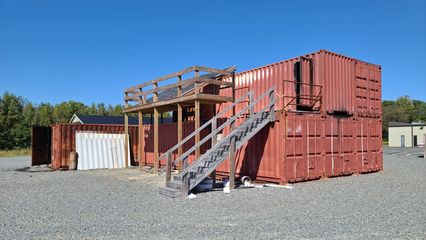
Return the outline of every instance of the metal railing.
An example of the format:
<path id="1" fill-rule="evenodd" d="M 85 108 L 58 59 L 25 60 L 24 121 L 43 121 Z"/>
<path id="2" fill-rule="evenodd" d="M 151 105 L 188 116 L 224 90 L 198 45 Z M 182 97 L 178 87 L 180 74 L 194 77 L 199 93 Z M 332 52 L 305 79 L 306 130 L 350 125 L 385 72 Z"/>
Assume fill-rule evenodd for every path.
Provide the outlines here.
<path id="1" fill-rule="evenodd" d="M 296 103 L 297 99 L 302 100 L 308 100 L 309 104 L 307 105 L 311 108 L 312 108 L 319 102 L 321 107 L 322 103 L 322 92 L 323 86 L 321 85 L 306 83 L 287 80 L 283 80 L 284 84 L 288 83 L 295 84 L 299 84 L 303 86 L 308 86 L 312 88 L 312 90 L 311 94 L 297 94 L 293 96 L 287 95 L 279 96 L 283 98 L 285 107 L 293 105 L 294 106 L 303 106 L 306 104 Z M 286 103 L 285 104 L 285 99 L 291 99 Z M 318 93 L 313 93 L 314 91 Z"/>

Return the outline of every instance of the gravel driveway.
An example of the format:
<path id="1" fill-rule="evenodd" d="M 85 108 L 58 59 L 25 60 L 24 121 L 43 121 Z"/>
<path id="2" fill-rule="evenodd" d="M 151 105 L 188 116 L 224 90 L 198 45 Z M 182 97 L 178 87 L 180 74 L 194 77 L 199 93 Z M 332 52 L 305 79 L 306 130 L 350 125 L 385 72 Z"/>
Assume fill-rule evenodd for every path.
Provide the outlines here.
<path id="1" fill-rule="evenodd" d="M 385 170 L 378 173 L 330 179 L 294 184 L 294 189 L 273 188 L 251 189 L 240 189 L 226 195 L 221 192 L 199 193 L 195 199 L 172 199 L 158 195 L 158 187 L 163 185 L 163 177 L 153 176 L 141 172 L 136 169 L 79 171 L 49 171 L 45 168 L 25 169 L 30 163 L 29 157 L 0 159 L 0 239 L 189 239 L 426 239 L 426 159 L 420 158 L 418 149 L 391 149 L 385 148 L 384 153 Z"/>

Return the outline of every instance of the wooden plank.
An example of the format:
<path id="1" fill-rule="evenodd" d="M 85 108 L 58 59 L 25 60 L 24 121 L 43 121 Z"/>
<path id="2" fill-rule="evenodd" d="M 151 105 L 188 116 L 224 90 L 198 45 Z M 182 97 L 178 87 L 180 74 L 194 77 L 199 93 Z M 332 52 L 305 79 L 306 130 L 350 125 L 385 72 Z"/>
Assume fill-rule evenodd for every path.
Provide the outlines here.
<path id="1" fill-rule="evenodd" d="M 165 80 L 185 74 L 195 70 L 195 66 L 193 66 L 183 70 L 170 74 L 164 76 L 150 81 L 146 82 L 130 88 L 126 89 L 125 88 L 125 92 L 130 92 L 136 89 L 145 87 Z"/>
<path id="2" fill-rule="evenodd" d="M 233 102 L 234 98 L 233 97 L 229 97 L 216 95 L 201 93 L 199 93 L 195 95 L 196 98 L 200 100 L 210 101 L 215 102 Z"/>
<path id="3" fill-rule="evenodd" d="M 158 130 L 159 120 L 158 122 L 159 114 L 157 108 L 154 108 L 154 174 L 157 174 L 158 172 L 159 164 L 158 159 L 159 155 L 159 135 Z"/>
<path id="4" fill-rule="evenodd" d="M 166 183 L 169 182 L 170 182 L 171 178 L 171 174 L 173 161 L 172 156 L 172 152 L 169 152 L 168 155 L 167 159 L 167 163 L 166 168 L 167 168 L 166 177 Z"/>
<path id="5" fill-rule="evenodd" d="M 177 105 L 178 123 L 177 122 L 178 130 L 178 134 L 177 132 L 178 137 L 177 142 L 180 143 L 181 143 L 183 136 L 183 123 L 182 125 L 183 119 L 183 115 L 182 117 L 183 111 L 183 106 L 180 104 Z M 179 85 L 177 91 L 177 95 L 179 98 L 182 94 L 182 87 L 183 86 Z M 183 151 L 182 145 L 179 145 L 178 150 L 178 156 L 176 157 L 180 157 L 182 155 Z M 178 168 L 179 174 L 182 170 L 182 166 L 183 168 L 182 162 L 179 162 L 178 164 Z M 182 76 L 179 75 L 178 78 L 178 83 L 182 81 Z"/>
<path id="6" fill-rule="evenodd" d="M 195 103 L 194 111 L 195 113 L 195 120 L 194 118 L 195 123 L 195 127 L 194 131 L 200 128 L 200 101 L 196 100 Z M 200 141 L 200 132 L 197 132 L 195 136 L 195 144 L 197 145 Z M 195 159 L 198 159 L 200 156 L 200 147 L 197 147 L 195 151 Z M 196 82 L 195 85 L 195 93 L 196 95 L 199 94 L 200 89 L 199 87 L 199 83 Z M 200 75 L 199 74 L 198 70 L 195 70 L 195 76 L 196 78 Z"/>
<path id="7" fill-rule="evenodd" d="M 212 68 L 201 66 L 195 66 L 195 70 L 199 70 L 199 71 L 215 73 L 220 74 L 227 76 L 231 76 L 233 71 L 222 70 L 214 68 Z"/>
<path id="8" fill-rule="evenodd" d="M 210 84 L 222 86 L 222 85 L 225 86 L 233 86 L 232 82 L 222 81 L 221 80 L 207 79 L 197 78 L 199 79 L 195 79 L 195 82 L 201 83 L 205 83 Z"/>
<path id="9" fill-rule="evenodd" d="M 194 66 L 189 68 L 188 68 L 178 72 L 167 75 L 157 79 L 152 80 L 124 90 L 125 93 L 138 93 L 141 88 L 148 86 L 174 77 L 181 76 L 192 71 L 196 70 L 197 67 L 201 71 L 209 72 L 212 74 L 206 74 L 201 77 L 213 77 L 218 74 L 229 76 L 236 70 L 236 66 L 232 66 L 227 68 L 223 70 L 218 69 L 199 66 Z M 195 79 L 187 79 L 191 81 Z"/>
<path id="10" fill-rule="evenodd" d="M 178 112 L 177 110 L 178 116 L 178 125 L 177 123 L 178 129 L 178 143 L 181 143 L 183 135 L 183 126 L 182 122 L 183 120 L 182 116 L 183 108 L 181 104 L 178 104 Z M 182 145 L 179 145 L 178 150 L 178 156 L 176 157 L 180 157 L 182 155 L 183 151 Z M 178 171 L 181 172 L 182 170 L 182 164 L 183 163 L 179 162 L 178 167 Z"/>
<path id="11" fill-rule="evenodd" d="M 157 102 L 158 100 L 158 92 L 154 92 L 153 95 L 153 102 Z M 156 83 L 154 83 L 153 87 L 155 88 L 153 89 L 158 89 L 158 84 Z"/>
<path id="12" fill-rule="evenodd" d="M 150 104 L 136 106 L 123 109 L 124 112 L 135 112 L 141 110 L 147 109 L 151 109 L 152 110 L 154 108 L 163 106 L 167 105 L 171 105 L 176 104 L 180 102 L 194 101 L 196 97 L 195 95 L 191 95 L 187 96 L 184 96 L 177 98 L 166 100 L 158 102 L 148 103 Z"/>
<path id="13" fill-rule="evenodd" d="M 148 104 L 129 107 L 122 110 L 127 113 L 150 109 L 157 108 L 167 105 L 174 105 L 181 102 L 191 102 L 197 100 L 199 100 L 204 103 L 209 104 L 214 104 L 222 102 L 232 102 L 233 98 L 231 97 L 221 96 L 209 94 L 199 93 L 200 94 L 195 94 L 167 100 L 157 102 L 157 100 L 154 102 Z M 172 107 L 176 109 L 176 106 Z"/>
<path id="14" fill-rule="evenodd" d="M 142 165 L 143 147 L 143 125 L 142 127 L 143 120 L 143 116 L 141 111 L 139 111 L 138 114 L 138 156 L 139 166 L 140 170 L 142 170 L 143 164 Z"/>
<path id="15" fill-rule="evenodd" d="M 128 168 L 129 156 L 129 139 L 128 116 L 127 114 L 124 114 L 125 130 L 125 142 L 124 146 L 125 160 L 125 168 Z"/>
<path id="16" fill-rule="evenodd" d="M 186 86 L 194 82 L 196 78 L 192 78 L 178 83 L 171 84 L 164 86 L 158 87 L 147 91 L 135 93 L 135 94 L 125 97 L 125 100 L 133 100 L 137 99 L 141 96 L 147 96 L 147 95 L 161 91 L 165 91 L 169 90 L 182 86 Z"/>
<path id="17" fill-rule="evenodd" d="M 182 196 L 185 197 L 188 195 L 189 189 L 189 173 L 187 173 L 183 175 L 182 180 Z M 183 164 L 184 164 L 183 167 L 185 170 L 188 166 L 188 158 L 184 159 Z"/>

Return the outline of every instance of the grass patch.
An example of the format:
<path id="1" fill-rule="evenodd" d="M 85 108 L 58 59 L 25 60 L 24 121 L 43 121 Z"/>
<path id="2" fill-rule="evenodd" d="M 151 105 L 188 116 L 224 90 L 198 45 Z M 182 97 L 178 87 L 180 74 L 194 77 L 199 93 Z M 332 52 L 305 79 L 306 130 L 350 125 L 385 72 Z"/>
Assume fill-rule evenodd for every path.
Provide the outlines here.
<path id="1" fill-rule="evenodd" d="M 31 155 L 31 150 L 30 148 L 26 148 L 26 149 L 6 150 L 0 150 L 0 157 L 9 157 L 22 156 L 26 156 Z"/>

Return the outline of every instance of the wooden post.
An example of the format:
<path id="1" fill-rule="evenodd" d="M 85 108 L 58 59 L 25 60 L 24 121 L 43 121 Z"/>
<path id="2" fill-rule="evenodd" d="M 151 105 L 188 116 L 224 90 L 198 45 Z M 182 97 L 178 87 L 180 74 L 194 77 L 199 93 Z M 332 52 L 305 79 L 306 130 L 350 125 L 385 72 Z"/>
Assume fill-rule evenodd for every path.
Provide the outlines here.
<path id="1" fill-rule="evenodd" d="M 158 127 L 159 123 L 159 112 L 157 108 L 154 108 L 154 174 L 156 174 L 158 173 L 159 163 L 158 161 L 159 145 Z M 153 102 L 157 102 L 158 100 L 158 92 L 154 92 L 153 97 Z M 154 88 L 158 88 L 158 84 L 156 83 L 154 83 Z"/>
<path id="2" fill-rule="evenodd" d="M 185 197 L 188 195 L 189 189 L 189 172 L 188 172 L 182 176 L 182 196 Z M 183 169 L 186 169 L 188 166 L 188 160 L 186 156 L 183 160 Z"/>
<path id="3" fill-rule="evenodd" d="M 200 126 L 200 102 L 201 101 L 197 100 L 195 102 L 195 110 L 194 108 L 195 114 L 195 130 L 197 130 Z M 200 156 L 200 147 L 197 147 L 195 151 L 195 157 L 197 160 Z M 200 140 L 200 133 L 197 133 L 195 136 L 195 144 L 198 144 Z M 198 94 L 199 92 L 199 87 L 197 81 L 195 84 L 195 94 Z M 195 76 L 196 78 L 199 77 L 199 71 L 197 70 L 195 70 Z"/>
<path id="4" fill-rule="evenodd" d="M 127 113 L 124 114 L 125 128 L 125 142 L 124 146 L 125 150 L 124 152 L 125 154 L 125 168 L 128 168 L 129 156 L 129 139 L 128 122 L 128 117 Z"/>
<path id="5" fill-rule="evenodd" d="M 167 171 L 166 176 L 166 183 L 171 181 L 171 174 L 173 161 L 172 156 L 172 152 L 168 152 L 167 155 L 167 163 L 166 167 Z"/>
<path id="6" fill-rule="evenodd" d="M 141 171 L 143 166 L 142 162 L 143 162 L 142 158 L 143 154 L 143 125 L 142 127 L 143 120 L 143 116 L 141 111 L 139 111 L 138 114 L 139 119 L 138 120 L 138 155 L 139 167 Z"/>
<path id="7" fill-rule="evenodd" d="M 230 157 L 229 166 L 230 170 L 229 185 L 230 190 L 234 190 L 235 186 L 235 136 L 233 136 L 231 137 L 230 146 Z M 235 73 L 233 73 L 232 78 L 233 85 L 232 90 L 232 94 L 233 102 L 235 102 Z M 231 123 L 231 132 L 235 130 L 235 121 L 234 121 L 232 122 Z M 232 110 L 232 116 L 235 116 L 235 105 Z"/>
<path id="8" fill-rule="evenodd" d="M 125 168 L 128 168 L 129 154 L 128 150 L 129 146 L 129 142 L 128 125 L 128 117 L 127 113 L 124 113 L 124 117 L 125 133 L 124 149 L 125 157 Z M 129 108 L 127 107 L 129 106 L 127 100 L 125 100 L 125 108 Z M 126 98 L 128 94 L 126 92 L 125 94 Z"/>
<path id="9" fill-rule="evenodd" d="M 177 125 L 178 129 L 178 143 L 182 141 L 183 137 L 183 133 L 182 126 L 183 128 L 182 121 L 183 121 L 182 112 L 183 111 L 182 106 L 179 102 L 177 106 L 178 121 Z M 177 89 L 177 97 L 180 97 L 182 94 L 182 87 L 180 84 Z M 182 146 L 179 146 L 178 149 L 178 156 L 176 157 L 180 157 L 183 153 L 183 151 Z M 182 162 L 179 162 L 178 164 L 178 168 L 179 174 L 182 170 L 182 166 L 183 166 Z M 182 78 L 179 74 L 178 79 L 178 80 L 179 85 L 182 80 Z"/>

